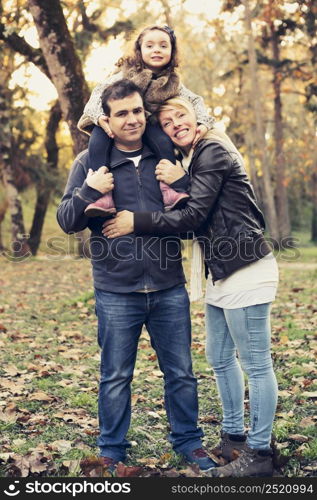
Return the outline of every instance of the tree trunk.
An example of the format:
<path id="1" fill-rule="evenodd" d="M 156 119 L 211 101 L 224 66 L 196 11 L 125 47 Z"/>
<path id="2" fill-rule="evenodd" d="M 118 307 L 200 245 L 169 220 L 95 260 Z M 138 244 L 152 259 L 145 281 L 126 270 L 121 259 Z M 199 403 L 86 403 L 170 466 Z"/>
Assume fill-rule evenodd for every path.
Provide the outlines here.
<path id="1" fill-rule="evenodd" d="M 36 186 L 37 196 L 36 204 L 30 234 L 30 239 L 29 244 L 33 255 L 36 255 L 40 244 L 42 231 L 46 213 L 50 200 L 51 188 L 48 183 L 44 180 Z M 46 138 L 45 143 L 47 154 L 47 167 L 48 171 L 57 171 L 58 163 L 58 147 L 56 139 L 56 134 L 61 117 L 61 110 L 58 100 L 50 110 L 50 116 L 46 128 Z"/>
<path id="2" fill-rule="evenodd" d="M 309 49 L 311 54 L 312 82 L 306 87 L 307 97 L 307 107 L 314 115 L 315 127 L 317 124 L 317 114 L 316 107 L 317 87 L 316 83 L 317 79 L 317 51 L 316 28 L 316 19 L 317 15 L 316 0 L 308 0 L 305 4 L 306 8 L 305 19 L 307 33 L 309 37 L 310 43 Z M 317 147 L 317 138 L 315 135 L 314 144 L 314 163 L 313 171 L 311 175 L 312 203 L 312 214 L 311 235 L 311 239 L 313 242 L 317 242 L 317 153 L 316 155 Z"/>
<path id="3" fill-rule="evenodd" d="M 312 220 L 311 235 L 311 239 L 313 242 L 317 242 L 317 161 L 315 165 L 314 171 L 311 177 L 312 183 Z"/>
<path id="4" fill-rule="evenodd" d="M 245 20 L 246 30 L 248 34 L 248 44 L 249 66 L 251 81 L 251 103 L 255 117 L 256 139 L 257 148 L 261 156 L 260 160 L 261 162 L 262 176 L 261 178 L 263 186 L 263 202 L 265 215 L 268 225 L 268 229 L 274 246 L 278 246 L 279 238 L 279 233 L 277 220 L 274 201 L 272 185 L 270 175 L 264 126 L 261 105 L 262 100 L 259 82 L 257 76 L 257 63 L 252 28 L 251 14 L 248 0 L 243 0 L 243 4 L 245 8 Z"/>
<path id="5" fill-rule="evenodd" d="M 279 37 L 274 25 L 274 21 L 270 21 L 270 25 L 272 45 L 273 57 L 275 64 L 273 68 L 274 108 L 274 127 L 275 149 L 276 175 L 275 198 L 280 240 L 286 238 L 289 240 L 291 233 L 288 198 L 287 191 L 287 185 L 285 175 L 284 135 L 283 130 L 282 105 L 281 96 L 281 74 L 277 65 L 280 60 Z"/>
<path id="6" fill-rule="evenodd" d="M 4 65 L 0 69 L 0 164 L 2 177 L 7 197 L 9 210 L 11 215 L 12 241 L 12 257 L 26 257 L 31 255 L 30 249 L 27 241 L 28 237 L 26 234 L 21 203 L 14 181 L 14 174 L 11 163 L 11 141 L 10 112 L 11 94 L 7 86 L 9 74 Z"/>
<path id="7" fill-rule="evenodd" d="M 77 154 L 87 146 L 87 137 L 77 129 L 77 123 L 82 113 L 84 104 L 88 99 L 89 91 L 83 73 L 81 62 L 75 50 L 71 36 L 68 29 L 61 5 L 59 0 L 28 0 L 28 5 L 36 26 L 38 32 L 40 45 L 48 67 L 51 79 L 57 90 L 58 95 L 63 116 L 69 127 L 74 146 L 74 153 Z"/>
<path id="8" fill-rule="evenodd" d="M 0 206 L 0 251 L 1 253 L 4 249 L 3 239 L 2 234 L 2 224 L 6 214 L 6 212 L 8 208 L 8 203 L 7 199 L 5 199 L 1 201 Z"/>
<path id="9" fill-rule="evenodd" d="M 251 182 L 253 186 L 258 203 L 262 211 L 264 211 L 263 202 L 263 194 L 261 190 L 261 184 L 259 183 L 259 179 L 257 174 L 255 158 L 253 138 L 250 129 L 246 134 L 246 141 L 247 151 L 249 162 L 249 166 Z"/>
<path id="10" fill-rule="evenodd" d="M 9 159 L 7 161 L 3 152 L 5 147 L 2 143 L 0 157 L 2 165 L 2 175 L 8 201 L 9 209 L 11 216 L 12 242 L 12 256 L 15 258 L 27 257 L 31 255 L 30 248 L 27 241 L 29 235 L 26 233 L 23 218 L 22 206 L 17 189 L 14 184 L 14 174 Z"/>
<path id="11" fill-rule="evenodd" d="M 171 28 L 173 27 L 173 20 L 171 8 L 169 4 L 168 0 L 160 0 L 160 1 L 162 5 L 165 19 L 165 23 Z"/>

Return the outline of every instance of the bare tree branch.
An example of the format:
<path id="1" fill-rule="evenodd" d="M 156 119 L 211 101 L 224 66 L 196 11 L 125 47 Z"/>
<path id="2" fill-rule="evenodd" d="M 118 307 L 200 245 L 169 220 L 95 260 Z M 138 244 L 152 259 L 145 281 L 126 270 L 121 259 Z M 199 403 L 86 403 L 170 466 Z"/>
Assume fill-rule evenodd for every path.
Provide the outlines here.
<path id="1" fill-rule="evenodd" d="M 26 40 L 15 33 L 8 33 L 4 24 L 0 23 L 0 39 L 4 41 L 8 46 L 16 52 L 26 57 L 28 61 L 36 65 L 44 74 L 50 78 L 50 74 L 43 55 L 41 49 L 34 48 L 26 42 Z"/>

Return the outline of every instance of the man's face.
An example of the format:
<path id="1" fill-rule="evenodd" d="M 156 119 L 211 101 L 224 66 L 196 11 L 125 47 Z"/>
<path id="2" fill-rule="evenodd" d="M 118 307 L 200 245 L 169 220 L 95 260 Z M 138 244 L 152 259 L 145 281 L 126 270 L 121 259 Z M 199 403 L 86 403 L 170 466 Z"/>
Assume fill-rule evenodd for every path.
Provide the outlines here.
<path id="1" fill-rule="evenodd" d="M 146 122 L 142 98 L 137 92 L 135 92 L 129 96 L 119 100 L 109 100 L 108 105 L 110 109 L 110 115 L 107 119 L 109 125 L 114 135 L 114 141 L 116 146 L 120 149 L 128 151 L 139 149 L 142 147 L 142 136 L 145 130 Z"/>

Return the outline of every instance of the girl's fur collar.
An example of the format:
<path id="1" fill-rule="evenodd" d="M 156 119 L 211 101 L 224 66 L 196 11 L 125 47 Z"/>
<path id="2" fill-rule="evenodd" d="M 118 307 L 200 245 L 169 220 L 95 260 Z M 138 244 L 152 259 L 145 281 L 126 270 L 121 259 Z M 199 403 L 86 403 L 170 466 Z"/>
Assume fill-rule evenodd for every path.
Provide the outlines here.
<path id="1" fill-rule="evenodd" d="M 122 69 L 123 77 L 133 81 L 136 85 L 140 87 L 143 92 L 144 100 L 146 109 L 152 113 L 154 113 L 163 102 L 168 99 L 179 95 L 180 80 L 177 74 L 169 69 L 165 69 L 156 76 L 150 69 L 144 69 L 138 72 L 135 67 L 126 63 Z"/>

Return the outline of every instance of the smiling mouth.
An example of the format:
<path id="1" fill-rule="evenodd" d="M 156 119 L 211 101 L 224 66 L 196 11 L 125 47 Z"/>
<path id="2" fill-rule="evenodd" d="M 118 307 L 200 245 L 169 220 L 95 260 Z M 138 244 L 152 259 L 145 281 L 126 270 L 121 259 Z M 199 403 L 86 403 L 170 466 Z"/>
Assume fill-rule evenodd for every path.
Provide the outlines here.
<path id="1" fill-rule="evenodd" d="M 127 132 L 135 132 L 139 131 L 141 127 L 140 126 L 138 127 L 126 129 L 124 130 Z"/>
<path id="2" fill-rule="evenodd" d="M 181 139 L 186 136 L 189 131 L 189 129 L 187 128 L 185 129 L 183 129 L 177 132 L 174 136 L 176 139 Z"/>

